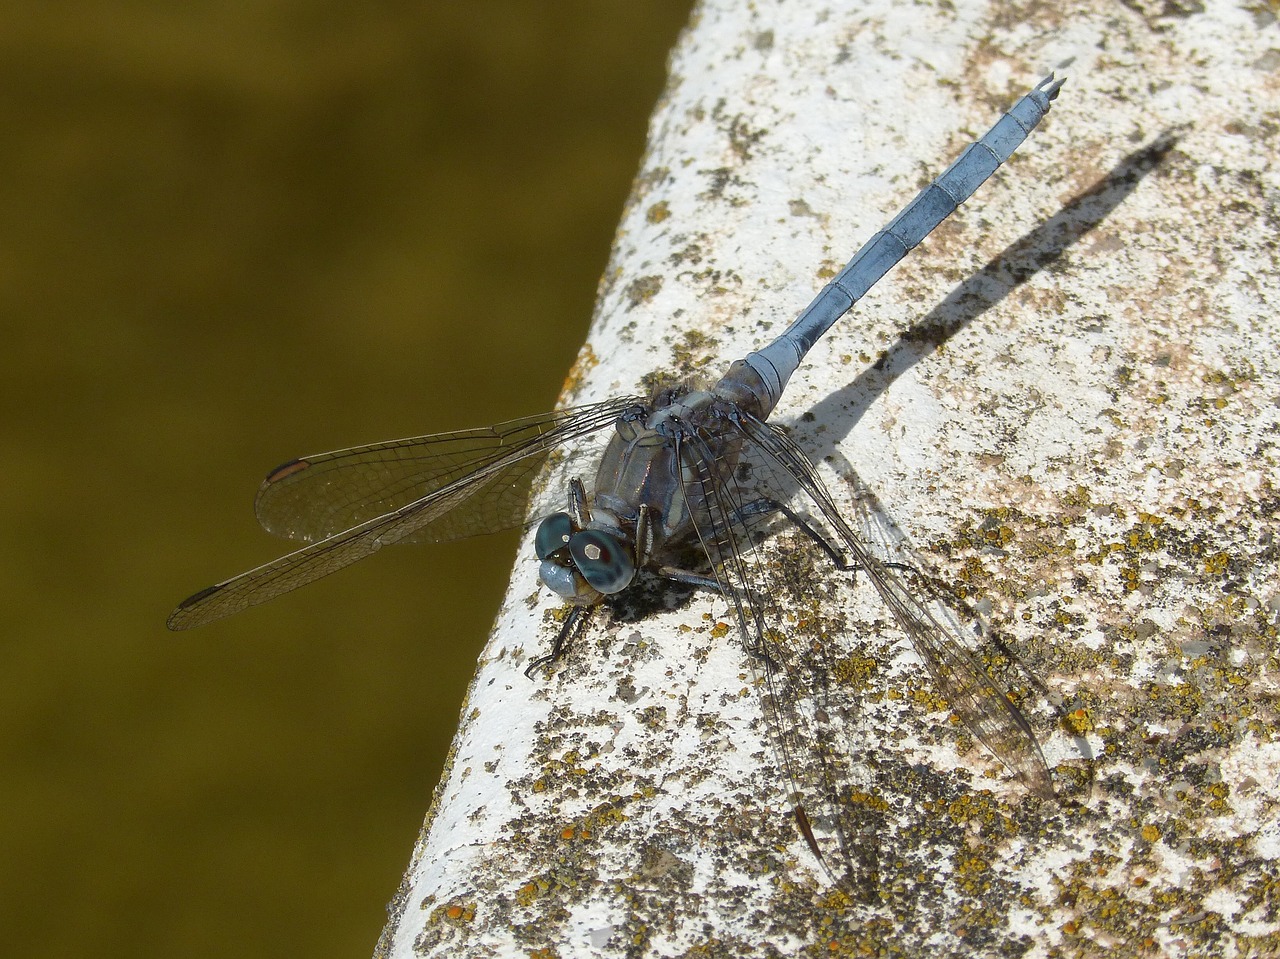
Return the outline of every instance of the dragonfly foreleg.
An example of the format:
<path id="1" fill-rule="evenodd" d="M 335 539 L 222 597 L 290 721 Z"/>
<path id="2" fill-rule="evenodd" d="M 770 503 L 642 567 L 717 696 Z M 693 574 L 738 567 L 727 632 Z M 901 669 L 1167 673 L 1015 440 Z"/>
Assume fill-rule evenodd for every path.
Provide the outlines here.
<path id="1" fill-rule="evenodd" d="M 523 672 L 526 677 L 532 679 L 533 672 L 541 667 L 552 665 L 565 653 L 573 636 L 585 626 L 590 617 L 591 607 L 572 606 L 556 636 L 549 652 L 532 660 Z"/>

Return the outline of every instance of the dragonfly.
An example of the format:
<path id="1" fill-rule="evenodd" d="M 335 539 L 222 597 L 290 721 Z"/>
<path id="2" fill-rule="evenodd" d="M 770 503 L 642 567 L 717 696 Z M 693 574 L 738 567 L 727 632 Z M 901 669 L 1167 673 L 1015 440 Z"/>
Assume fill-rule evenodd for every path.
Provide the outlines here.
<path id="1" fill-rule="evenodd" d="M 269 472 L 256 495 L 255 513 L 266 530 L 309 545 L 183 599 L 167 620 L 174 631 L 201 626 L 253 607 L 342 569 L 392 543 L 440 542 L 523 526 L 533 530 L 540 579 L 569 608 L 547 654 L 531 659 L 525 674 L 557 662 L 596 609 L 634 588 L 642 572 L 718 593 L 727 599 L 743 646 L 761 677 L 761 700 L 776 757 L 792 787 L 791 800 L 798 831 L 824 866 L 835 847 L 848 860 L 849 829 L 841 823 L 839 789 L 848 760 L 831 728 L 839 719 L 836 654 L 819 642 L 790 636 L 761 544 L 780 524 L 800 533 L 839 568 L 867 578 L 953 712 L 985 748 L 1038 796 L 1054 797 L 1051 773 L 1029 722 L 1002 684 L 988 674 L 971 644 L 968 613 L 912 566 L 887 559 L 844 518 L 812 462 L 786 429 L 768 421 L 793 373 L 813 346 L 860 298 L 1006 162 L 1047 114 L 1064 81 L 1049 74 L 864 245 L 776 340 L 732 363 L 719 380 L 701 389 L 685 383 L 475 429 L 395 440 L 294 459 Z M 571 465 L 576 450 L 607 435 L 591 489 L 577 476 L 568 481 L 566 508 L 528 520 L 531 483 L 553 452 L 566 449 Z M 807 502 L 808 518 L 789 503 Z"/>

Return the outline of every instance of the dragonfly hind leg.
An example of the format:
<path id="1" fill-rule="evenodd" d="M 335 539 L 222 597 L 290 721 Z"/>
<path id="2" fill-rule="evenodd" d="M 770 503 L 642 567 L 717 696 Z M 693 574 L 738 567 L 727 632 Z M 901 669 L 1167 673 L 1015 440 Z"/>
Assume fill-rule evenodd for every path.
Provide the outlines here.
<path id="1" fill-rule="evenodd" d="M 817 545 L 839 571 L 846 572 L 856 572 L 863 567 L 856 562 L 851 560 L 810 522 L 782 502 L 768 498 L 760 498 L 741 508 L 738 512 L 743 517 L 753 515 L 765 515 L 780 513 Z M 885 566 L 907 570 L 912 569 L 902 564 L 885 562 Z"/>
<path id="2" fill-rule="evenodd" d="M 743 508 L 743 512 L 758 507 L 760 512 L 779 512 L 788 519 L 823 551 L 837 569 L 842 572 L 856 572 L 864 567 L 857 562 L 850 559 L 811 523 L 782 503 L 771 499 L 760 499 Z M 884 560 L 878 565 L 922 577 L 921 571 L 909 564 L 888 560 Z"/>

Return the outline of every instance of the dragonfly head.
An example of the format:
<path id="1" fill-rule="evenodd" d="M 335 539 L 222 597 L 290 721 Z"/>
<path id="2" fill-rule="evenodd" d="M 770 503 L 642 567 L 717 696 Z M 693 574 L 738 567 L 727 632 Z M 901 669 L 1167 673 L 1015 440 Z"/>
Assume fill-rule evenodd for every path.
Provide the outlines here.
<path id="1" fill-rule="evenodd" d="M 577 605 L 591 605 L 600 601 L 603 596 L 619 592 L 632 583 L 636 569 L 634 556 L 621 537 L 610 531 L 579 526 L 567 512 L 550 514 L 539 526 L 535 538 L 535 552 L 541 562 L 540 577 L 545 584 L 564 599 Z"/>

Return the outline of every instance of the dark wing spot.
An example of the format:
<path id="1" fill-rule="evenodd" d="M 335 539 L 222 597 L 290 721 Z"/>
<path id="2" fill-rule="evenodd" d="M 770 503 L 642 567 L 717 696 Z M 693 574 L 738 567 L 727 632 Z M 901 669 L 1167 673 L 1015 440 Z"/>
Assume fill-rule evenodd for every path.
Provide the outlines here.
<path id="1" fill-rule="evenodd" d="M 264 485 L 278 482 L 309 467 L 311 463 L 305 459 L 294 459 L 275 468 L 269 473 L 264 481 Z"/>

